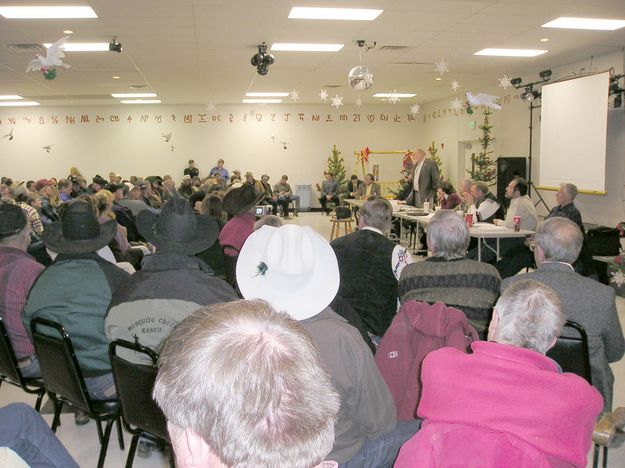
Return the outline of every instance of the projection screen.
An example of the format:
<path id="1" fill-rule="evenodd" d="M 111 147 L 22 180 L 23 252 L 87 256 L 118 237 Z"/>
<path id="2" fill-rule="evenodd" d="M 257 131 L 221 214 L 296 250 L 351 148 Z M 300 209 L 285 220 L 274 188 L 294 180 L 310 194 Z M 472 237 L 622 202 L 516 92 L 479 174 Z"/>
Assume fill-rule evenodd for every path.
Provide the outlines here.
<path id="1" fill-rule="evenodd" d="M 605 72 L 542 86 L 542 100 L 539 175 L 539 188 L 557 188 L 562 181 L 576 184 L 579 191 L 596 194 L 605 194 L 606 155 L 609 73 Z"/>

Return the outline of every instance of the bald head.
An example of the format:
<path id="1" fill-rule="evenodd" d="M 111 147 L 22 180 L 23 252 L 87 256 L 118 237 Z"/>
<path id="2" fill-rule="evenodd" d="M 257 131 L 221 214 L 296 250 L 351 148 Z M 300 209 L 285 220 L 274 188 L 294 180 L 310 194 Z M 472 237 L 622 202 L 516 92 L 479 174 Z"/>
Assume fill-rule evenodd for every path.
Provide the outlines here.
<path id="1" fill-rule="evenodd" d="M 546 219 L 539 227 L 535 237 L 536 245 L 541 249 L 537 251 L 537 263 L 542 263 L 542 261 L 556 261 L 565 262 L 571 264 L 576 260 L 581 250 L 583 241 L 583 235 L 577 224 L 567 218 L 558 217 Z M 539 258 L 542 252 L 544 258 Z"/>

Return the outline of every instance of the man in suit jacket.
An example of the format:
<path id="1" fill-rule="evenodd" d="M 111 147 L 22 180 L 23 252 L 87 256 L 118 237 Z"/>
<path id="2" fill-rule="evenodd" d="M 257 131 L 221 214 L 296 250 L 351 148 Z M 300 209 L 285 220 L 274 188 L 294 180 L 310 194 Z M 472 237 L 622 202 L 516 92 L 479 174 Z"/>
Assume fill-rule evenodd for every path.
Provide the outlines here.
<path id="1" fill-rule="evenodd" d="M 440 178 L 438 169 L 436 163 L 430 159 L 426 159 L 426 155 L 424 150 L 420 148 L 415 151 L 414 155 L 415 161 L 413 177 L 413 190 L 411 204 L 417 207 L 421 207 L 424 201 L 428 201 L 432 203 L 436 194 L 437 189 L 440 183 Z"/>
<path id="2" fill-rule="evenodd" d="M 380 185 L 374 182 L 374 178 L 372 174 L 367 174 L 365 177 L 364 183 L 358 188 L 357 193 L 357 198 L 363 198 L 367 199 L 371 197 L 381 197 L 381 189 Z"/>
<path id="3" fill-rule="evenodd" d="M 502 285 L 502 290 L 517 281 L 524 279 L 535 279 L 553 288 L 560 297 L 566 318 L 582 325 L 585 329 L 588 336 L 592 383 L 600 391 L 604 398 L 604 411 L 611 411 L 614 377 L 608 363 L 619 361 L 625 353 L 625 341 L 617 313 L 614 289 L 575 273 L 572 266 L 581 249 L 583 236 L 578 226 L 571 220 L 561 217 L 555 217 L 546 220 L 538 229 L 535 238 L 534 254 L 538 270 L 534 272 L 516 276 L 505 279 Z"/>

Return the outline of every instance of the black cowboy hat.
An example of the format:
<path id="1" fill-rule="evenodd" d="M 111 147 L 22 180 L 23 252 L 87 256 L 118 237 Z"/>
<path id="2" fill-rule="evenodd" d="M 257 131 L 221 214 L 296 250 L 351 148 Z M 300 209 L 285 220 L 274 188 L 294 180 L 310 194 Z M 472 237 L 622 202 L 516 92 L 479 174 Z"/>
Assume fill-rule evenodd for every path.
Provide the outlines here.
<path id="1" fill-rule="evenodd" d="M 187 200 L 181 197 L 174 197 L 163 205 L 159 216 L 148 210 L 141 211 L 136 218 L 136 224 L 139 231 L 146 240 L 156 246 L 159 250 L 178 254 L 191 255 L 207 250 L 217 240 L 219 233 L 219 227 L 215 220 L 206 216 L 199 216 L 195 215 Z"/>
<path id="2" fill-rule="evenodd" d="M 101 186 L 103 186 L 107 185 L 108 181 L 98 174 L 94 178 L 93 176 L 92 182 Z"/>
<path id="3" fill-rule="evenodd" d="M 262 198 L 262 194 L 258 195 L 254 186 L 248 183 L 239 184 L 235 183 L 231 187 L 225 195 L 223 199 L 223 209 L 232 215 L 234 215 L 248 211 Z"/>
<path id="4" fill-rule="evenodd" d="M 43 240 L 46 246 L 51 250 L 58 253 L 76 254 L 94 252 L 107 245 L 116 234 L 117 224 L 116 220 L 110 220 L 103 224 L 100 224 L 94 211 L 88 201 L 76 200 L 68 206 L 61 221 L 50 224 L 44 229 Z"/>

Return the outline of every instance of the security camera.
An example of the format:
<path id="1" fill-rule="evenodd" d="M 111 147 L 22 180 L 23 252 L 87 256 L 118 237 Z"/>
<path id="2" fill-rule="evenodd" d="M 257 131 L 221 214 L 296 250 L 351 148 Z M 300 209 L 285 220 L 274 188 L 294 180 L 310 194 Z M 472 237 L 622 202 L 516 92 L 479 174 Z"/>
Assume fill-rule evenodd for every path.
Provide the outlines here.
<path id="1" fill-rule="evenodd" d="M 122 44 L 118 42 L 117 41 L 116 37 L 114 38 L 113 38 L 109 44 L 109 51 L 116 52 L 120 53 L 122 50 Z"/>

